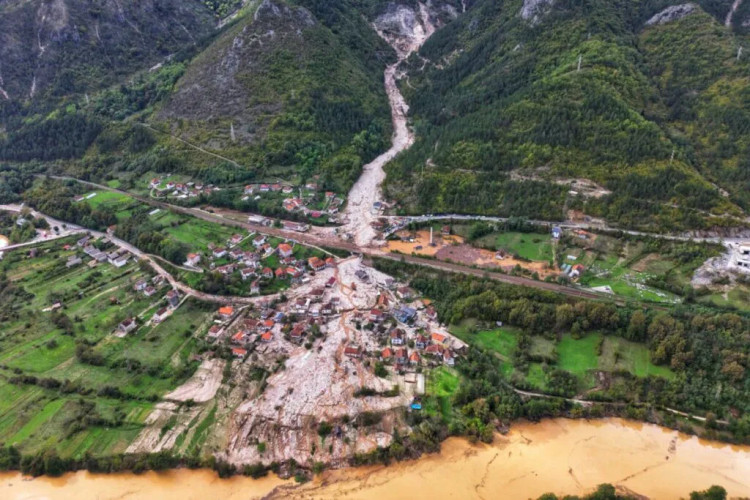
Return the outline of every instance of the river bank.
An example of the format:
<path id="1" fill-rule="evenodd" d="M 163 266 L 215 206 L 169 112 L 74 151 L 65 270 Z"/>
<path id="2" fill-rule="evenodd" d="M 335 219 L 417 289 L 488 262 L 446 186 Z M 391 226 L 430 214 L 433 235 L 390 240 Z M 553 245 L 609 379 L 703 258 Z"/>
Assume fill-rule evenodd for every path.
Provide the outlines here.
<path id="1" fill-rule="evenodd" d="M 163 500 L 276 498 L 311 499 L 354 498 L 363 500 L 412 498 L 494 498 L 517 499 L 536 498 L 544 493 L 579 494 L 591 491 L 600 483 L 609 482 L 620 490 L 657 499 L 686 498 L 691 491 L 705 489 L 714 484 L 724 486 L 731 497 L 750 497 L 750 448 L 707 441 L 653 425 L 616 419 L 590 420 L 549 419 L 537 424 L 516 423 L 507 435 L 497 435 L 493 445 L 471 444 L 464 439 L 451 438 L 444 442 L 440 453 L 386 467 L 378 466 L 327 471 L 303 486 L 271 476 L 258 480 L 241 477 L 222 480 L 209 470 L 179 470 L 160 473 L 102 475 L 83 472 L 68 474 L 60 478 L 40 478 L 29 480 L 16 473 L 0 474 L 0 498 L 9 500 L 54 499 L 66 500 L 159 498 Z"/>

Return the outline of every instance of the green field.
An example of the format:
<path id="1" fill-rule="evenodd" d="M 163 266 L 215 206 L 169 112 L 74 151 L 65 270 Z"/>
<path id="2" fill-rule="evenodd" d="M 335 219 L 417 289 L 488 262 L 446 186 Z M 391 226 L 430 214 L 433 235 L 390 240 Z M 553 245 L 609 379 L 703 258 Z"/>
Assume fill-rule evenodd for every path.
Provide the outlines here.
<path id="1" fill-rule="evenodd" d="M 667 367 L 654 365 L 647 346 L 616 337 L 592 334 L 577 340 L 569 334 L 563 335 L 559 341 L 539 336 L 531 336 L 528 354 L 535 360 L 545 359 L 544 363 L 535 361 L 530 363 L 527 373 L 519 373 L 512 363 L 521 333 L 519 329 L 506 327 L 487 329 L 482 329 L 472 320 L 467 320 L 462 323 L 451 327 L 451 332 L 462 340 L 496 353 L 502 359 L 501 368 L 502 373 L 506 378 L 519 377 L 529 386 L 543 391 L 547 388 L 547 369 L 557 368 L 575 375 L 582 390 L 596 386 L 594 371 L 614 372 L 625 371 L 639 377 L 658 376 L 670 379 L 674 377 L 674 373 Z"/>
<path id="2" fill-rule="evenodd" d="M 24 453 L 53 448 L 63 456 L 104 455 L 123 452 L 143 428 L 145 419 L 158 399 L 184 381 L 196 367 L 189 359 L 197 349 L 194 333 L 201 328 L 212 314 L 196 302 L 188 300 L 164 322 L 154 327 L 145 325 L 155 309 L 164 305 L 163 290 L 148 299 L 132 289 L 138 279 L 151 277 L 133 263 L 118 269 L 105 263 L 91 269 L 84 265 L 68 269 L 64 261 L 77 250 L 64 251 L 61 246 L 76 240 L 71 238 L 39 245 L 38 257 L 32 258 L 21 252 L 9 253 L 0 264 L 0 272 L 11 281 L 4 285 L 3 321 L 0 330 L 0 442 L 16 444 Z M 113 335 L 118 323 L 131 315 L 137 317 L 140 327 L 122 339 Z M 57 311 L 45 310 L 58 299 L 64 306 Z"/>
<path id="3" fill-rule="evenodd" d="M 475 333 L 470 333 L 470 328 L 471 322 L 467 322 L 461 325 L 455 326 L 450 331 L 463 341 L 473 343 L 495 352 L 506 358 L 510 358 L 516 347 L 518 339 L 516 330 L 512 328 L 500 328 L 489 330 L 481 330 Z"/>
<path id="4" fill-rule="evenodd" d="M 432 370 L 427 374 L 426 397 L 423 405 L 425 413 L 432 414 L 439 414 L 447 421 L 452 413 L 452 406 L 451 401 L 453 394 L 457 391 L 460 381 L 459 375 L 455 370 L 444 366 Z"/>

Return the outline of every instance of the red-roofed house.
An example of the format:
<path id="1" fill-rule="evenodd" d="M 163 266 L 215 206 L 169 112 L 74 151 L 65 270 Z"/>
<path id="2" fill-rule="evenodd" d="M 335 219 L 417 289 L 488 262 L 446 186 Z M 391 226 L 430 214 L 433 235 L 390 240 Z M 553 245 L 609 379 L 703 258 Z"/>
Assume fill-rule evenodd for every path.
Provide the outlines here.
<path id="1" fill-rule="evenodd" d="M 245 358 L 247 354 L 247 350 L 243 348 L 235 347 L 233 348 L 232 349 L 232 355 L 236 358 L 240 359 L 244 359 Z"/>
<path id="2" fill-rule="evenodd" d="M 278 250 L 280 257 L 291 257 L 293 254 L 293 247 L 287 243 L 282 243 L 278 245 Z"/>

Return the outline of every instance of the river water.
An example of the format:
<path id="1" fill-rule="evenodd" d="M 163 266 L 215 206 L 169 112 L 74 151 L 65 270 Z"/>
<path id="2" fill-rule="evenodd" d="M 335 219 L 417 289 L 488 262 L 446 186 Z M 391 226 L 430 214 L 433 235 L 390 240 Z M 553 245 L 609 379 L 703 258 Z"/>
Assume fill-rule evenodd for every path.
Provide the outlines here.
<path id="1" fill-rule="evenodd" d="M 365 500 L 430 498 L 435 499 L 518 499 L 535 498 L 544 493 L 577 494 L 588 492 L 604 481 L 614 484 L 622 491 L 628 491 L 656 499 L 686 498 L 689 492 L 720 484 L 733 496 L 750 497 L 750 448 L 705 441 L 656 426 L 614 419 L 593 421 L 554 419 L 537 424 L 518 423 L 506 437 L 498 435 L 492 445 L 471 445 L 465 439 L 452 438 L 444 442 L 441 453 L 385 467 L 379 466 L 329 471 L 302 487 L 273 477 L 256 480 L 239 477 L 221 481 L 210 471 L 181 470 L 164 473 L 97 475 L 82 472 L 61 477 L 25 480 L 18 474 L 0 474 L 0 497 L 4 500 L 85 500 L 132 499 L 189 500 L 271 498 L 323 499 L 348 498 Z"/>

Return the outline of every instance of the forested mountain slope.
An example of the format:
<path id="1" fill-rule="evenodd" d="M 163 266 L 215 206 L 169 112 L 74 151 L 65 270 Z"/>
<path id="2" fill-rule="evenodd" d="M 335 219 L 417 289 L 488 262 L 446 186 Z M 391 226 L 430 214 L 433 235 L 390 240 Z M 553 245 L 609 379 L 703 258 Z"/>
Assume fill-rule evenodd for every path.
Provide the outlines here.
<path id="1" fill-rule="evenodd" d="M 102 178 L 115 172 L 131 172 L 133 180 L 145 172 L 182 172 L 214 184 L 264 178 L 308 178 L 322 173 L 321 184 L 344 191 L 358 175 L 362 164 L 386 147 L 391 131 L 390 114 L 383 84 L 383 69 L 395 56 L 392 49 L 374 31 L 365 17 L 375 13 L 382 2 L 370 0 L 349 0 L 333 3 L 320 0 L 225 2 L 179 2 L 170 7 L 171 0 L 151 0 L 135 3 L 110 1 L 73 7 L 64 1 L 16 3 L 0 10 L 6 23 L 20 26 L 28 16 L 30 24 L 45 22 L 51 10 L 61 25 L 54 32 L 55 44 L 46 44 L 42 57 L 31 50 L 21 65 L 33 74 L 37 59 L 48 62 L 50 76 L 40 70 L 36 78 L 37 95 L 31 97 L 27 82 L 8 78 L 5 61 L 1 67 L 6 92 L 4 120 L 0 130 L 0 161 L 26 162 L 33 161 L 58 162 L 52 169 L 85 178 Z M 113 42 L 87 38 L 110 19 L 123 25 L 106 29 L 125 48 L 114 68 L 106 57 Z M 244 5 L 238 16 L 217 32 L 215 13 Z M 61 75 L 72 75 L 68 87 L 61 91 Z M 157 29 L 164 25 L 176 30 L 162 33 Z M 75 30 L 88 32 L 85 37 L 68 33 Z M 60 54 L 55 60 L 50 53 L 53 45 Z M 195 16 L 191 23 L 175 16 Z M 173 57 L 163 58 L 183 46 L 183 50 Z"/>
<path id="2" fill-rule="evenodd" d="M 413 60 L 403 87 L 409 101 L 418 136 L 415 146 L 390 166 L 387 191 L 412 211 L 474 212 L 558 219 L 565 217 L 567 209 L 576 208 L 629 226 L 674 229 L 734 223 L 725 215 L 738 215 L 750 207 L 747 191 L 750 172 L 750 57 L 736 57 L 739 46 L 748 41 L 739 29 L 727 28 L 720 20 L 732 2 L 702 2 L 717 17 L 712 17 L 699 5 L 657 1 L 549 0 L 503 1 L 477 0 L 453 23 L 436 33 Z M 603 186 L 587 195 L 585 189 L 574 194 L 584 178 Z"/>
<path id="3" fill-rule="evenodd" d="M 278 174 L 283 177 L 292 169 L 307 178 L 322 171 L 324 184 L 346 189 L 358 176 L 362 163 L 384 148 L 390 133 L 390 114 L 382 81 L 383 68 L 392 55 L 389 48 L 346 2 L 336 6 L 304 0 L 295 5 L 273 0 L 264 0 L 254 13 L 228 31 L 192 62 L 161 110 L 151 120 L 155 126 L 196 144 L 222 152 L 260 175 Z"/>

